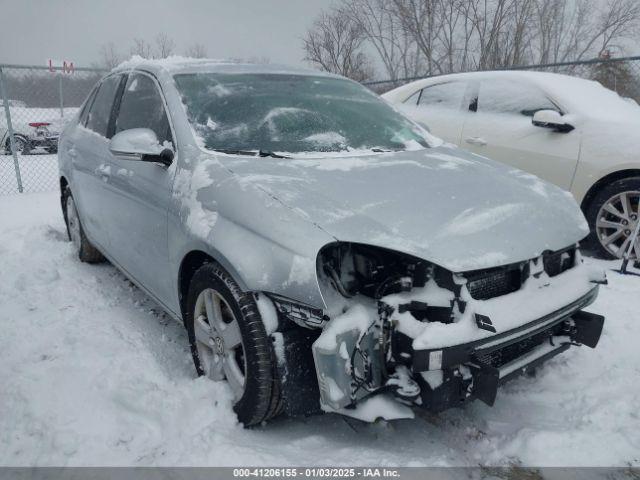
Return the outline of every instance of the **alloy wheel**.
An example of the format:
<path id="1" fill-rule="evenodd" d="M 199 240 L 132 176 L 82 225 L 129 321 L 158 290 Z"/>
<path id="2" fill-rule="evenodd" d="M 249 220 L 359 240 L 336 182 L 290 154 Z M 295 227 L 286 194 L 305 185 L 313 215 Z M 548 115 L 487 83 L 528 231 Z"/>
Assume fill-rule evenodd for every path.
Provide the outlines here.
<path id="1" fill-rule="evenodd" d="M 194 329 L 197 349 L 202 369 L 207 377 L 217 381 L 227 379 L 236 400 L 240 399 L 244 393 L 246 369 L 246 362 L 239 323 L 232 309 L 219 292 L 210 288 L 202 291 L 197 298 L 194 313 Z"/>
<path id="2" fill-rule="evenodd" d="M 595 225 L 598 240 L 607 251 L 620 259 L 628 249 L 639 220 L 640 214 L 640 191 L 626 191 L 615 195 L 605 202 L 600 209 L 597 216 Z M 635 238 L 631 258 L 640 258 L 640 240 Z"/>

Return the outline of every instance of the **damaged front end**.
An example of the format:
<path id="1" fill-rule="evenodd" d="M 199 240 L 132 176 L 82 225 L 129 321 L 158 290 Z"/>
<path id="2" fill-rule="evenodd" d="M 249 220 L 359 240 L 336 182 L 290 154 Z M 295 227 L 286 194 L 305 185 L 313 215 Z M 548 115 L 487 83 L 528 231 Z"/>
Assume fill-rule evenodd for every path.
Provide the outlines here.
<path id="1" fill-rule="evenodd" d="M 328 308 L 322 319 L 322 332 L 314 342 L 312 349 L 322 409 L 370 420 L 377 417 L 396 418 L 410 415 L 388 407 L 390 397 L 409 407 L 420 407 L 437 412 L 476 398 L 493 406 L 499 385 L 575 345 L 595 347 L 601 334 L 604 317 L 582 311 L 595 300 L 602 277 L 591 273 L 583 263 L 576 245 L 537 258 L 492 269 L 454 273 L 423 260 L 390 250 L 353 243 L 335 243 L 324 248 L 318 256 L 318 279 Z M 385 397 L 387 403 L 376 401 L 379 413 L 363 407 L 375 397 Z"/>

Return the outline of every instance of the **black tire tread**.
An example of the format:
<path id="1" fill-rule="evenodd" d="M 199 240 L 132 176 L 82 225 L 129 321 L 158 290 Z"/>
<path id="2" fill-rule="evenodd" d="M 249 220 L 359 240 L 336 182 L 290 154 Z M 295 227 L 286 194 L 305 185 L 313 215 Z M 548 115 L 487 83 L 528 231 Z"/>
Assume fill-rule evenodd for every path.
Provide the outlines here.
<path id="1" fill-rule="evenodd" d="M 241 399 L 233 406 L 240 422 L 246 427 L 257 425 L 277 416 L 282 410 L 280 395 L 280 382 L 277 370 L 277 362 L 271 338 L 266 331 L 253 294 L 242 291 L 233 278 L 216 262 L 206 263 L 197 270 L 192 278 L 187 299 L 187 307 L 185 322 L 197 371 L 200 376 L 204 373 L 199 365 L 193 327 L 193 313 L 198 295 L 205 288 L 217 288 L 217 283 L 223 285 L 231 296 L 231 301 L 227 300 L 232 309 L 237 309 L 236 315 L 240 326 L 247 365 L 245 393 Z M 223 297 L 227 292 L 218 288 Z"/>
<path id="2" fill-rule="evenodd" d="M 103 263 L 106 259 L 102 254 L 87 238 L 84 232 L 80 219 L 78 219 L 80 228 L 81 245 L 78 256 L 81 261 L 87 263 Z M 63 214 L 67 231 L 68 240 L 71 240 L 67 216 L 66 205 L 67 199 L 72 196 L 69 186 L 66 186 L 63 192 L 62 196 Z"/>

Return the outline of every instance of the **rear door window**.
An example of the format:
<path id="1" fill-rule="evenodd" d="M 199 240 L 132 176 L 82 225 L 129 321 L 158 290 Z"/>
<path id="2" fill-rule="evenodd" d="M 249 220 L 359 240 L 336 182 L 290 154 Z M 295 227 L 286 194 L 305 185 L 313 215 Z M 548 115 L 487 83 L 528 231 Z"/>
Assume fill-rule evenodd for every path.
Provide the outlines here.
<path id="1" fill-rule="evenodd" d="M 98 90 L 92 105 L 87 116 L 86 127 L 103 136 L 107 137 L 108 128 L 114 101 L 121 79 L 121 75 L 114 75 L 105 79 L 101 84 Z"/>
<path id="2" fill-rule="evenodd" d="M 160 143 L 172 142 L 170 126 L 162 97 L 153 79 L 145 74 L 133 73 L 128 78 L 122 97 L 115 125 L 115 133 L 134 128 L 147 128 L 154 131 Z"/>
<path id="3" fill-rule="evenodd" d="M 423 89 L 418 100 L 418 105 L 433 108 L 441 108 L 451 110 L 459 110 L 463 107 L 467 86 L 467 82 L 448 82 L 427 87 Z"/>

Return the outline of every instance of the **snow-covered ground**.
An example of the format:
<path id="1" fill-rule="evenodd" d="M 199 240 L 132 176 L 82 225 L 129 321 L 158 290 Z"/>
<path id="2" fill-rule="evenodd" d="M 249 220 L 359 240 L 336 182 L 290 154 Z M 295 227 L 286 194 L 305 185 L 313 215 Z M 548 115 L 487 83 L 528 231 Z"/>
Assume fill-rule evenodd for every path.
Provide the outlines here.
<path id="1" fill-rule="evenodd" d="M 486 464 L 640 466 L 640 278 L 609 273 L 610 283 L 591 310 L 608 316 L 598 349 L 575 348 L 545 365 L 535 378 L 521 378 L 502 388 L 492 409 L 479 402 L 436 416 L 420 415 L 417 419 L 367 425 L 332 415 L 303 419 L 278 420 L 258 429 L 244 430 L 231 412 L 231 395 L 226 385 L 195 378 L 183 328 L 165 316 L 155 304 L 110 265 L 89 266 L 76 261 L 66 237 L 56 193 L 0 196 L 0 465 L 332 465 L 437 466 Z M 617 266 L 618 262 L 601 263 L 606 268 Z"/>

